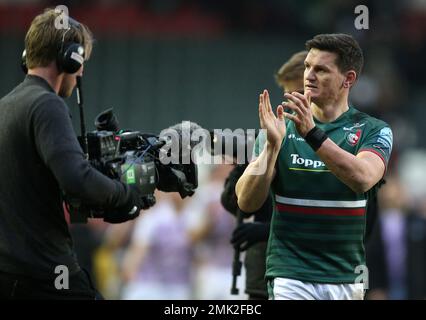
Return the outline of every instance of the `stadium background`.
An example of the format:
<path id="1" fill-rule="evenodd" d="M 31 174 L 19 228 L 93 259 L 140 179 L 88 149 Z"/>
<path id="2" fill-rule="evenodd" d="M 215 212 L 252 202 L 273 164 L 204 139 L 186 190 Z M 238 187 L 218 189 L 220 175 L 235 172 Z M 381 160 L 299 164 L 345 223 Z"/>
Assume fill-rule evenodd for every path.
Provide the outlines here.
<path id="1" fill-rule="evenodd" d="M 303 49 L 306 40 L 319 33 L 344 32 L 356 37 L 365 53 L 365 68 L 351 95 L 351 102 L 361 110 L 386 120 L 394 131 L 394 150 L 388 174 L 389 183 L 382 188 L 380 198 L 381 208 L 379 224 L 383 226 L 382 235 L 376 233 L 372 240 L 371 287 L 376 289 L 371 298 L 426 298 L 426 160 L 424 130 L 426 95 L 426 65 L 424 58 L 426 39 L 426 4 L 424 0 L 392 1 L 344 1 L 224 0 L 176 0 L 126 1 L 104 0 L 74 1 L 0 0 L 0 96 L 4 95 L 24 77 L 19 66 L 25 32 L 34 16 L 47 6 L 67 5 L 71 15 L 89 26 L 95 35 L 96 41 L 91 59 L 85 66 L 84 87 L 87 129 L 93 129 L 93 118 L 102 110 L 113 107 L 122 127 L 157 133 L 162 129 L 184 120 L 194 121 L 206 128 L 258 128 L 257 96 L 265 87 L 269 90 L 275 105 L 281 102 L 282 94 L 272 75 L 292 53 Z M 134 225 L 110 227 L 96 220 L 87 226 L 73 226 L 77 249 L 105 295 L 111 298 L 122 298 L 123 281 L 119 266 L 128 247 Z M 192 264 L 190 286 L 193 298 L 228 298 L 229 286 L 223 287 L 224 296 L 199 294 L 207 273 L 197 271 L 198 263 L 196 258 Z M 220 185 L 228 169 L 201 168 L 201 188 L 206 191 L 212 176 Z M 369 8 L 369 30 L 356 30 L 354 8 L 361 3 Z M 228 246 L 228 239 L 214 240 L 214 234 L 199 238 L 193 246 L 198 255 L 210 244 Z M 213 199 L 197 199 L 197 203 L 205 203 L 207 207 L 197 206 L 201 219 L 209 219 L 203 211 L 218 199 L 207 192 L 200 192 L 200 196 Z M 79 130 L 77 107 L 74 96 L 68 99 L 76 129 Z M 401 240 L 405 249 L 395 258 L 391 249 Z M 218 220 L 229 225 L 225 230 L 232 231 L 233 217 Z M 232 249 L 228 248 L 229 259 L 223 261 L 232 261 Z M 225 264 L 230 275 L 232 267 Z"/>

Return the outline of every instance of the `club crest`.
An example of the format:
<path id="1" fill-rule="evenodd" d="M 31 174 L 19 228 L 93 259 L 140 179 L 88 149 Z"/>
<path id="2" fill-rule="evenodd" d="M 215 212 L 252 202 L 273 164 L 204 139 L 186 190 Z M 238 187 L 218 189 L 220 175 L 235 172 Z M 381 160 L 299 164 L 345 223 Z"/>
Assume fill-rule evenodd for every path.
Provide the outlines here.
<path id="1" fill-rule="evenodd" d="M 348 132 L 346 136 L 346 141 L 349 145 L 354 146 L 359 142 L 362 132 L 362 131 L 363 130 L 359 129 L 355 132 Z"/>

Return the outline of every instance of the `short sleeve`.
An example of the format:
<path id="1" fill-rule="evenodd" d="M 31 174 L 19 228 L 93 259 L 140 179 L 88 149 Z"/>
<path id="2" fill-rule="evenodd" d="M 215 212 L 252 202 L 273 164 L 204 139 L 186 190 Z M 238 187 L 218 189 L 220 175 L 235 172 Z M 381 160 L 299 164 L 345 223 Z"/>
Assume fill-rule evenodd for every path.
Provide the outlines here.
<path id="1" fill-rule="evenodd" d="M 393 143 L 393 134 L 391 128 L 388 126 L 379 126 L 370 132 L 365 139 L 360 147 L 358 153 L 365 151 L 369 151 L 374 153 L 380 157 L 384 163 L 386 169 L 391 155 Z"/>

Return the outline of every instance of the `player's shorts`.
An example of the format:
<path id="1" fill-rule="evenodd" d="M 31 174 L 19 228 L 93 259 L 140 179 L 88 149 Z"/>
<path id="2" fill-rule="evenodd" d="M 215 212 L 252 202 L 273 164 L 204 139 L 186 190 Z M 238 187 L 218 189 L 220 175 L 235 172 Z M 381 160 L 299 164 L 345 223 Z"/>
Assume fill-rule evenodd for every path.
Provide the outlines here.
<path id="1" fill-rule="evenodd" d="M 269 299 L 274 300 L 364 300 L 364 287 L 363 283 L 347 284 L 329 284 L 304 282 L 297 280 L 285 278 L 274 278 L 268 282 L 268 289 Z"/>

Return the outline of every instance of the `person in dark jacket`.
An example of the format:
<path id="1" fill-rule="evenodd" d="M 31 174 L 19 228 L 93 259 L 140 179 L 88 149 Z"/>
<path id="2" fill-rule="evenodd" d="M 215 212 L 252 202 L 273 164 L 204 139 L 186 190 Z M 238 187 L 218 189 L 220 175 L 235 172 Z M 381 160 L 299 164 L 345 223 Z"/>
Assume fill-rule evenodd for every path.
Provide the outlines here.
<path id="1" fill-rule="evenodd" d="M 103 208 L 105 213 L 104 220 L 108 222 L 120 223 L 137 217 L 145 204 L 139 191 L 136 187 L 108 178 L 90 166 L 75 135 L 67 106 L 62 98 L 69 97 L 76 85 L 78 75 L 82 77 L 84 61 L 90 56 L 92 37 L 89 28 L 55 9 L 47 9 L 33 20 L 25 38 L 26 57 L 25 61 L 28 72 L 24 80 L 0 101 L 0 298 L 13 299 L 95 299 L 97 294 L 88 276 L 79 266 L 63 210 L 63 193 L 81 200 L 84 204 Z"/>

